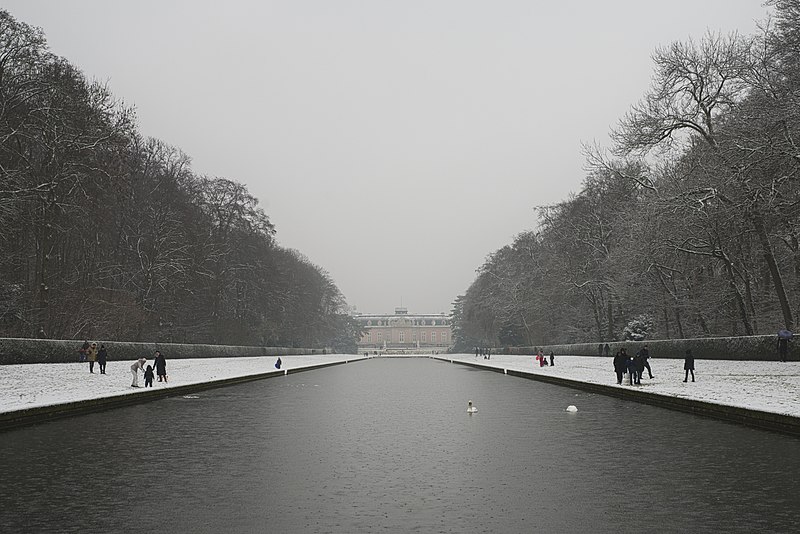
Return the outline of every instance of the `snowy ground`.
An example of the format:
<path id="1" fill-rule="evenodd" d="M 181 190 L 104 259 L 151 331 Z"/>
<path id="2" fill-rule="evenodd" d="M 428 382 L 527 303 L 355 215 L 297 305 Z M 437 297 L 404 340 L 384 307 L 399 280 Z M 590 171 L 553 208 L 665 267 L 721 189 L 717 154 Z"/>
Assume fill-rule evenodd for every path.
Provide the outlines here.
<path id="1" fill-rule="evenodd" d="M 695 382 L 684 383 L 683 360 L 649 358 L 654 378 L 649 380 L 646 369 L 640 385 L 629 386 L 627 374 L 621 386 L 617 386 L 611 358 L 574 356 L 555 356 L 555 366 L 539 367 L 533 356 L 492 355 L 490 361 L 473 355 L 444 355 L 452 359 L 488 365 L 493 367 L 555 376 L 584 382 L 608 385 L 615 387 L 634 388 L 654 393 L 800 417 L 800 362 L 776 362 L 695 360 Z"/>
<path id="2" fill-rule="evenodd" d="M 568 356 L 556 356 L 554 367 L 539 367 L 532 356 L 492 355 L 490 360 L 465 354 L 440 356 L 499 368 L 545 374 L 581 381 L 627 388 L 633 387 L 644 391 L 800 417 L 800 363 L 696 360 L 696 382 L 684 383 L 683 360 L 650 358 L 655 379 L 642 378 L 642 386 L 617 385 L 611 358 Z M 60 364 L 33 364 L 0 366 L 0 412 L 4 412 L 95 398 L 138 393 L 145 388 L 131 389 L 130 361 L 113 361 L 108 363 L 106 375 L 100 375 L 96 364 L 94 374 L 88 373 L 88 363 Z M 154 388 L 170 387 L 274 371 L 275 357 L 169 360 L 167 369 L 170 380 L 167 384 L 154 381 Z M 292 369 L 359 358 L 352 355 L 282 356 L 283 369 Z M 141 373 L 139 383 L 143 385 Z"/>
<path id="3" fill-rule="evenodd" d="M 0 366 L 0 413 L 89 399 L 138 393 L 146 388 L 131 388 L 132 376 L 130 368 L 134 361 L 108 361 L 106 374 L 99 374 L 99 365 L 95 364 L 94 374 L 89 373 L 87 363 L 28 364 Z M 172 387 L 276 371 L 274 365 L 277 357 L 244 357 L 240 358 L 228 358 L 174 359 L 167 362 L 168 383 L 159 383 L 155 378 L 152 389 Z M 282 355 L 282 370 L 299 368 L 360 358 L 353 355 Z M 139 371 L 139 385 L 144 386 L 143 374 Z"/>

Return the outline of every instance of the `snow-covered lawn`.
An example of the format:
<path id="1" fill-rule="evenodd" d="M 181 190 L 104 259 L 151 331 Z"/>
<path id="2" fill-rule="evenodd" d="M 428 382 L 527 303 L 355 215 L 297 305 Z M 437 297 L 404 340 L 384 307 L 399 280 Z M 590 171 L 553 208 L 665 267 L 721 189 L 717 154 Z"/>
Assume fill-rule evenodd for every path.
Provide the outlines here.
<path id="1" fill-rule="evenodd" d="M 131 394 L 144 391 L 145 387 L 131 388 L 132 376 L 130 368 L 134 361 L 108 361 L 106 374 L 99 374 L 99 365 L 95 363 L 94 373 L 89 373 L 87 363 L 0 365 L 0 412 L 5 412 L 97 398 Z M 153 389 L 172 387 L 276 371 L 274 366 L 277 357 L 260 357 L 177 359 L 167 360 L 167 373 L 169 382 L 163 384 L 154 379 Z M 353 355 L 290 355 L 281 357 L 283 363 L 281 370 L 299 368 L 360 358 Z M 144 378 L 139 371 L 139 385 L 144 387 Z M 152 365 L 152 360 L 148 360 L 148 364 Z"/>
<path id="2" fill-rule="evenodd" d="M 443 357 L 500 368 L 555 376 L 584 382 L 609 385 L 615 387 L 636 388 L 642 391 L 727 405 L 800 417 L 800 362 L 776 362 L 701 360 L 695 360 L 695 382 L 684 383 L 683 360 L 650 358 L 654 379 L 649 379 L 645 369 L 640 386 L 629 386 L 627 374 L 622 386 L 617 386 L 611 358 L 574 356 L 555 356 L 555 366 L 539 367 L 533 356 L 492 355 L 489 361 L 474 355 L 444 355 Z"/>
<path id="3" fill-rule="evenodd" d="M 554 367 L 539 367 L 532 356 L 492 355 L 490 361 L 470 354 L 440 355 L 440 357 L 500 368 L 554 376 L 615 387 L 634 388 L 649 392 L 800 417 L 800 362 L 752 362 L 696 360 L 696 382 L 684 383 L 683 360 L 650 358 L 654 379 L 647 378 L 646 370 L 641 386 L 629 386 L 626 379 L 622 386 L 617 386 L 611 358 L 571 356 L 556 356 Z M 88 363 L 56 364 L 33 364 L 0 366 L 0 412 L 4 412 L 89 399 L 137 393 L 145 388 L 131 389 L 130 361 L 113 361 L 108 363 L 107 374 L 101 375 L 96 363 L 94 375 L 88 372 Z M 169 383 L 154 382 L 154 388 L 164 388 L 256 374 L 274 371 L 275 357 L 218 358 L 168 360 Z M 352 355 L 282 356 L 283 369 L 293 369 L 360 358 Z M 144 382 L 140 372 L 139 383 L 142 387 Z"/>

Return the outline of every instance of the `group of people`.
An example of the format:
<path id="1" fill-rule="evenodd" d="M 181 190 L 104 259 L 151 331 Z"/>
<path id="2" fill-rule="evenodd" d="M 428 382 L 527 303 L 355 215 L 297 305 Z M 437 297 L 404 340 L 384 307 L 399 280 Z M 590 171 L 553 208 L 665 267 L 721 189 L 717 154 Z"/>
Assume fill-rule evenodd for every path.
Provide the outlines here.
<path id="1" fill-rule="evenodd" d="M 143 370 L 144 382 L 144 387 L 152 387 L 154 377 L 157 376 L 159 382 L 167 382 L 166 365 L 166 360 L 163 354 L 159 351 L 155 351 L 154 356 L 155 371 L 150 364 L 145 366 L 147 360 L 143 357 L 138 359 L 131 367 L 131 371 L 133 378 L 131 387 L 139 387 L 138 380 L 138 372 Z"/>
<path id="2" fill-rule="evenodd" d="M 624 375 L 627 374 L 629 378 L 629 385 L 640 385 L 643 374 L 646 368 L 650 379 L 654 378 L 649 361 L 650 354 L 647 344 L 632 357 L 628 354 L 626 349 L 622 348 L 614 354 L 613 365 L 617 380 L 617 384 L 622 384 Z M 695 383 L 694 369 L 695 371 L 694 357 L 690 348 L 685 351 L 684 366 L 685 375 L 684 382 L 687 382 L 691 373 L 691 381 Z"/>
<path id="3" fill-rule="evenodd" d="M 475 347 L 475 353 L 476 359 L 479 355 L 481 356 L 485 359 L 490 359 L 491 353 L 491 349 L 487 347 L 488 348 L 479 347 Z"/>
<path id="4" fill-rule="evenodd" d="M 650 379 L 654 378 L 652 372 L 649 362 L 650 356 L 648 346 L 646 345 L 633 356 L 628 355 L 626 348 L 622 348 L 614 354 L 613 364 L 617 379 L 617 384 L 622 384 L 624 374 L 628 373 L 630 385 L 641 384 L 641 380 L 644 370 L 647 370 Z"/>
<path id="5" fill-rule="evenodd" d="M 90 343 L 87 339 L 78 350 L 80 363 L 88 361 L 90 374 L 94 372 L 94 364 L 98 362 L 100 374 L 106 374 L 107 350 L 103 344 L 100 345 L 99 350 L 96 342 Z"/>
<path id="6" fill-rule="evenodd" d="M 155 351 L 153 365 L 146 365 L 147 359 L 143 357 L 138 359 L 131 367 L 131 372 L 133 376 L 133 381 L 130 387 L 139 387 L 138 382 L 138 372 L 142 370 L 145 382 L 145 387 L 152 387 L 153 379 L 157 376 L 159 382 L 167 382 L 166 363 L 166 359 L 160 351 Z M 96 342 L 89 342 L 87 339 L 78 350 L 80 362 L 89 362 L 89 372 L 94 374 L 94 366 L 96 362 L 99 366 L 99 370 L 100 374 L 106 374 L 106 366 L 108 358 L 108 353 L 104 344 L 100 344 L 99 348 Z"/>
<path id="7" fill-rule="evenodd" d="M 538 350 L 535 360 L 539 362 L 539 367 L 543 367 L 548 365 L 547 360 L 547 356 L 545 356 L 542 350 Z M 551 351 L 549 358 L 549 365 L 554 367 L 554 352 Z"/>

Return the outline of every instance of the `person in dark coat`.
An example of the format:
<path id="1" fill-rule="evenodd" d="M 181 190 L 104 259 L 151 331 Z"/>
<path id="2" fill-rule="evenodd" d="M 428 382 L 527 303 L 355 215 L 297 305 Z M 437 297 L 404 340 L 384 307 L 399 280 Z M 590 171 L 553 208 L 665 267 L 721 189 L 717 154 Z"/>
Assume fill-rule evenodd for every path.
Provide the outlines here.
<path id="1" fill-rule="evenodd" d="M 282 364 L 282 361 L 280 357 L 278 357 L 276 362 L 274 365 L 276 369 L 280 369 Z"/>
<path id="2" fill-rule="evenodd" d="M 105 348 L 104 344 L 101 344 L 100 348 L 97 354 L 97 361 L 99 365 L 100 374 L 106 374 L 107 352 L 106 348 Z"/>
<path id="3" fill-rule="evenodd" d="M 152 387 L 153 383 L 154 373 L 151 365 L 147 365 L 146 369 L 144 373 L 144 379 L 145 387 Z"/>
<path id="4" fill-rule="evenodd" d="M 554 353 L 552 350 L 549 359 L 550 357 L 550 366 L 554 366 Z"/>
<path id="5" fill-rule="evenodd" d="M 653 379 L 652 371 L 648 360 L 650 356 L 649 353 L 648 347 L 646 344 L 639 352 L 642 359 L 644 369 L 647 369 L 650 379 Z"/>
<path id="6" fill-rule="evenodd" d="M 685 376 L 684 382 L 687 382 L 690 371 L 691 372 L 692 378 L 692 382 L 695 382 L 694 369 L 695 369 L 694 362 L 694 358 L 691 349 L 687 349 L 685 353 L 685 360 L 684 364 Z"/>
<path id="7" fill-rule="evenodd" d="M 627 363 L 621 351 L 617 351 L 614 356 L 613 362 L 614 370 L 616 374 L 617 380 L 617 384 L 622 384 L 623 376 L 627 368 Z"/>
<path id="8" fill-rule="evenodd" d="M 610 348 L 608 344 L 606 343 L 603 350 L 604 352 L 604 354 L 607 358 L 610 354 Z"/>
<path id="9" fill-rule="evenodd" d="M 629 377 L 629 385 L 634 385 L 634 383 L 638 383 L 636 377 L 637 372 L 635 363 L 632 357 L 628 355 L 626 350 L 627 349 L 623 348 L 619 351 L 624 359 L 626 367 Z"/>
<path id="10" fill-rule="evenodd" d="M 635 373 L 634 380 L 635 384 L 641 385 L 641 379 L 644 369 L 644 365 L 643 360 L 640 353 L 636 352 L 638 353 L 634 356 L 632 360 Z"/>
<path id="11" fill-rule="evenodd" d="M 156 351 L 155 354 L 154 364 L 156 369 L 156 373 L 158 377 L 158 382 L 167 382 L 166 361 L 165 357 L 160 351 Z"/>
<path id="12" fill-rule="evenodd" d="M 779 337 L 777 345 L 777 348 L 779 356 L 779 361 L 783 362 L 787 362 L 788 344 L 788 339 Z"/>

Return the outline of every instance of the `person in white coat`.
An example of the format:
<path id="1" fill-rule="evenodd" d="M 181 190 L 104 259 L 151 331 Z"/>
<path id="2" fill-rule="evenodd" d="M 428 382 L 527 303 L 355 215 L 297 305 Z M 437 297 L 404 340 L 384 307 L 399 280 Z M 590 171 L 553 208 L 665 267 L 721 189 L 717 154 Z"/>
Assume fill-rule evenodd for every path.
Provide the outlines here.
<path id="1" fill-rule="evenodd" d="M 131 372 L 133 376 L 133 381 L 130 387 L 139 387 L 138 382 L 138 371 L 140 370 L 144 371 L 144 365 L 147 361 L 146 358 L 139 358 L 131 367 Z"/>

